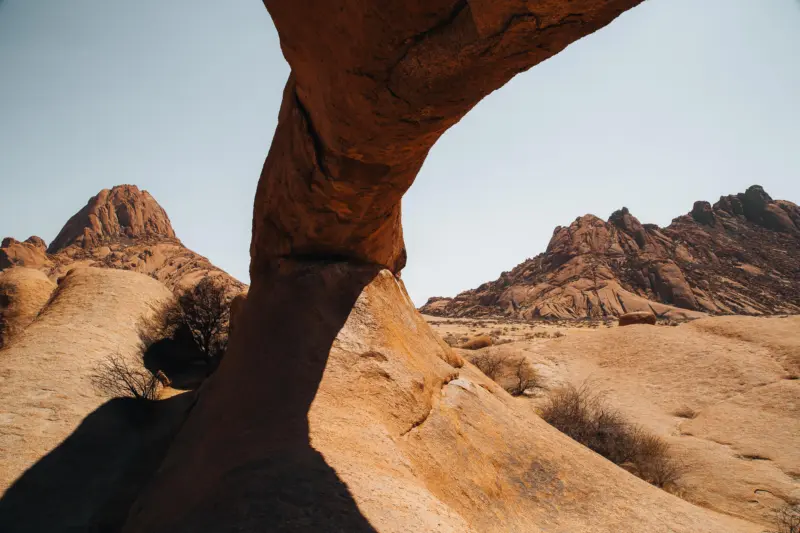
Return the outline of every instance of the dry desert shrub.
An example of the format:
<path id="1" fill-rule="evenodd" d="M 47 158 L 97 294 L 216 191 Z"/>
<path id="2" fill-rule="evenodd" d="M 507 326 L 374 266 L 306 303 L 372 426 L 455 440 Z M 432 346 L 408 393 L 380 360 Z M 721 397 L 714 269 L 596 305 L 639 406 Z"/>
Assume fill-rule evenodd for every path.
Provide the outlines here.
<path id="1" fill-rule="evenodd" d="M 505 390 L 513 396 L 519 396 L 531 389 L 539 386 L 540 381 L 538 372 L 525 357 L 521 356 L 503 358 L 499 354 L 488 352 L 479 355 L 472 359 L 472 363 L 477 367 L 488 377 L 497 382 L 503 374 L 507 375 Z M 503 372 L 504 368 L 509 368 L 511 373 Z"/>
<path id="2" fill-rule="evenodd" d="M 230 305 L 231 299 L 227 285 L 207 276 L 196 285 L 182 294 L 178 296 L 176 305 L 166 308 L 163 317 L 165 325 L 174 327 L 185 326 L 190 331 L 197 347 L 203 354 L 209 360 L 223 355 L 227 347 L 228 336 L 227 330 L 230 319 Z"/>
<path id="3" fill-rule="evenodd" d="M 534 388 L 539 386 L 539 375 L 537 371 L 525 357 L 519 356 L 512 361 L 513 365 L 513 384 L 505 388 L 513 396 L 520 396 L 530 389 Z"/>
<path id="4" fill-rule="evenodd" d="M 776 511 L 776 522 L 780 529 L 771 533 L 800 533 L 800 503 L 787 503 Z"/>
<path id="5" fill-rule="evenodd" d="M 161 382 L 158 376 L 149 371 L 139 362 L 131 361 L 118 353 L 110 355 L 98 366 L 90 377 L 93 387 L 99 392 L 112 398 L 123 397 L 129 397 L 139 400 L 151 401 L 159 398 L 161 387 Z"/>
<path id="6" fill-rule="evenodd" d="M 579 388 L 570 385 L 553 391 L 541 412 L 542 418 L 551 425 L 568 436 L 618 465 L 622 466 L 647 482 L 662 488 L 674 487 L 685 469 L 684 464 L 671 455 L 669 444 L 660 437 L 648 433 L 641 428 L 626 421 L 618 411 L 608 405 L 601 394 L 591 391 L 587 384 Z"/>
<path id="7" fill-rule="evenodd" d="M 539 331 L 531 333 L 527 333 L 524 338 L 527 340 L 543 338 L 543 339 L 558 338 L 564 337 L 566 335 L 562 331 L 558 330 L 552 333 L 545 331 Z"/>
<path id="8" fill-rule="evenodd" d="M 687 419 L 693 419 L 697 417 L 699 413 L 690 407 L 684 406 L 673 412 L 674 416 Z"/>
<path id="9" fill-rule="evenodd" d="M 487 347 L 492 345 L 492 340 L 490 336 L 484 335 L 480 335 L 475 337 L 460 345 L 459 348 L 470 350 L 476 350 Z"/>
<path id="10" fill-rule="evenodd" d="M 492 353 L 485 353 L 475 357 L 471 362 L 482 371 L 484 375 L 493 380 L 496 380 L 502 367 L 503 360 L 498 354 Z"/>

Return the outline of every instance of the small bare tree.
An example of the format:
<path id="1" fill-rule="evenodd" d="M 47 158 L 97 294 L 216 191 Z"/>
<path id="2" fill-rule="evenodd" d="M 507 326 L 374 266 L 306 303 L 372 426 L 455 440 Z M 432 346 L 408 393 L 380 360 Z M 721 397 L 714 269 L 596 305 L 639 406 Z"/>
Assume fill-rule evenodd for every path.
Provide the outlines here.
<path id="1" fill-rule="evenodd" d="M 503 359 L 497 354 L 489 352 L 490 353 L 483 353 L 472 359 L 472 363 L 479 369 L 489 378 L 495 381 L 501 370 Z"/>
<path id="2" fill-rule="evenodd" d="M 228 288 L 226 284 L 208 275 L 196 285 L 177 297 L 177 305 L 171 307 L 167 310 L 165 318 L 166 323 L 176 326 L 184 326 L 189 330 L 196 345 L 208 361 L 223 355 L 227 346 L 228 335 L 227 330 L 230 318 L 230 300 Z"/>
<path id="3" fill-rule="evenodd" d="M 91 377 L 92 384 L 99 392 L 112 398 L 121 397 L 129 397 L 141 400 L 157 400 L 160 394 L 161 384 L 158 376 L 152 373 L 142 366 L 129 361 L 118 353 L 109 356 L 97 367 Z"/>
<path id="4" fill-rule="evenodd" d="M 513 396 L 520 396 L 530 389 L 539 385 L 539 375 L 537 371 L 525 357 L 521 356 L 512 361 L 514 372 L 514 383 L 505 389 Z"/>

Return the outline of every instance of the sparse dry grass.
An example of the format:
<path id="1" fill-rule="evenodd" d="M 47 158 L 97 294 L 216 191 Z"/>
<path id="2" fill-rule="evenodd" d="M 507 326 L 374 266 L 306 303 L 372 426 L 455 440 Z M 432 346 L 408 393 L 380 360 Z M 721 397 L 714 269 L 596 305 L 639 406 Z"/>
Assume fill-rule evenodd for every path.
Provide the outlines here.
<path id="1" fill-rule="evenodd" d="M 626 421 L 618 411 L 607 405 L 601 394 L 591 391 L 588 385 L 583 385 L 580 389 L 570 385 L 552 392 L 541 412 L 542 418 L 557 429 L 573 439 L 652 484 L 662 488 L 673 488 L 683 473 L 685 466 L 671 455 L 669 444 L 660 437 L 646 432 L 641 428 Z"/>
<path id="2" fill-rule="evenodd" d="M 690 407 L 684 406 L 673 412 L 674 416 L 681 418 L 689 419 L 693 419 L 697 417 L 699 413 Z"/>

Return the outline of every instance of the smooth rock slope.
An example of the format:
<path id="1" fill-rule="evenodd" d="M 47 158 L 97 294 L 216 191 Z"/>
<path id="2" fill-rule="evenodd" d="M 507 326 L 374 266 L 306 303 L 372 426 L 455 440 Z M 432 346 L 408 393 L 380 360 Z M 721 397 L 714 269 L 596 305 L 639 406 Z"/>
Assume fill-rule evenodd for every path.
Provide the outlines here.
<path id="1" fill-rule="evenodd" d="M 309 531 L 554 532 L 758 532 L 758 526 L 709 512 L 645 483 L 560 434 L 469 365 L 464 365 L 418 315 L 400 283 L 388 270 L 345 264 L 294 264 L 286 260 L 264 287 L 253 286 L 237 325 L 231 352 L 206 388 L 150 488 L 133 508 L 125 532 Z M 262 308 L 264 315 L 246 312 Z"/>

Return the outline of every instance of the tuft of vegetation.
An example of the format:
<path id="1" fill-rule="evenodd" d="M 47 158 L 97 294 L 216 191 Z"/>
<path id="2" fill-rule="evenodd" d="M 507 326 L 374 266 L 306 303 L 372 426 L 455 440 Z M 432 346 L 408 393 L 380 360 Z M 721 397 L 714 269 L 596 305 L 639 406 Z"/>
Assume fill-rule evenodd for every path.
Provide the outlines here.
<path id="1" fill-rule="evenodd" d="M 465 342 L 458 347 L 462 349 L 472 350 L 476 350 L 487 347 L 492 345 L 492 340 L 490 336 L 484 335 L 479 335 Z"/>
<path id="2" fill-rule="evenodd" d="M 489 352 L 490 353 L 483 353 L 472 359 L 472 363 L 481 370 L 481 372 L 489 378 L 497 382 L 502 366 L 503 360 L 498 354 Z"/>
<path id="3" fill-rule="evenodd" d="M 776 522 L 780 528 L 776 531 L 771 533 L 800 533 L 800 503 L 795 503 L 789 502 L 776 511 Z"/>
<path id="4" fill-rule="evenodd" d="M 495 353 L 488 352 L 479 355 L 472 359 L 472 363 L 477 367 L 489 378 L 496 382 L 505 384 L 504 389 L 513 396 L 520 396 L 530 389 L 540 386 L 540 379 L 538 373 L 525 356 L 519 356 L 504 358 Z"/>
<path id="5" fill-rule="evenodd" d="M 452 334 L 450 334 L 446 336 L 442 339 L 451 347 L 457 347 L 460 343 L 461 341 L 457 337 Z"/>
<path id="6" fill-rule="evenodd" d="M 626 421 L 618 411 L 608 406 L 601 395 L 591 391 L 588 385 L 583 385 L 580 389 L 570 385 L 553 391 L 541 411 L 541 417 L 552 426 L 573 439 L 653 485 L 663 488 L 674 488 L 686 468 L 683 463 L 672 456 L 669 444 L 660 437 L 649 433 L 637 426 Z"/>
<path id="7" fill-rule="evenodd" d="M 673 415 L 680 418 L 693 419 L 697 417 L 699 413 L 690 407 L 684 406 L 674 411 Z"/>
<path id="8" fill-rule="evenodd" d="M 525 340 L 538 339 L 542 339 L 559 338 L 566 336 L 561 330 L 557 330 L 552 333 L 545 331 L 539 331 L 525 334 Z"/>
<path id="9" fill-rule="evenodd" d="M 537 371 L 525 357 L 521 356 L 512 359 L 513 369 L 513 383 L 505 388 L 512 396 L 518 396 L 522 395 L 528 390 L 539 386 L 539 375 Z"/>
<path id="10" fill-rule="evenodd" d="M 167 307 L 163 313 L 163 320 L 165 327 L 173 331 L 181 327 L 187 328 L 198 350 L 203 354 L 207 361 L 218 360 L 223 356 L 227 347 L 228 337 L 227 333 L 230 319 L 230 305 L 229 286 L 208 275 L 196 285 L 179 296 L 175 305 Z"/>
<path id="11" fill-rule="evenodd" d="M 228 286 L 207 276 L 195 286 L 139 322 L 138 331 L 141 342 L 138 355 L 125 358 L 118 353 L 108 357 L 98 365 L 91 377 L 93 387 L 103 394 L 112 397 L 129 397 L 145 400 L 157 400 L 162 387 L 170 386 L 174 380 L 177 388 L 195 388 L 216 368 L 227 346 L 230 311 L 230 300 Z"/>
<path id="12" fill-rule="evenodd" d="M 117 353 L 110 355 L 98 366 L 90 377 L 92 385 L 98 392 L 112 398 L 127 397 L 145 401 L 153 401 L 159 399 L 161 388 L 161 379 L 165 379 L 147 370 L 140 362 L 129 359 Z"/>

